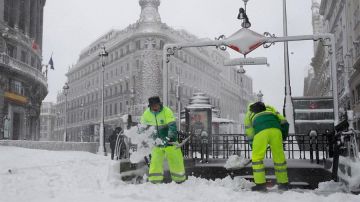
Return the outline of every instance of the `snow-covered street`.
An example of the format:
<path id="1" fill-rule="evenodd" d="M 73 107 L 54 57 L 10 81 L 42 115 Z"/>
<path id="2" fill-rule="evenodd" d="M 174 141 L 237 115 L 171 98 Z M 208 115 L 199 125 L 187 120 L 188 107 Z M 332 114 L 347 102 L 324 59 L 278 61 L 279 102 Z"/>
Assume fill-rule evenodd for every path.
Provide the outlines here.
<path id="1" fill-rule="evenodd" d="M 300 201 L 314 201 L 318 202 L 341 201 L 360 201 L 360 196 L 345 193 L 337 192 L 340 188 L 337 184 L 329 182 L 321 184 L 321 191 L 327 194 L 315 194 L 316 191 L 306 191 L 302 193 L 294 191 L 288 191 L 280 194 L 275 192 L 259 193 L 248 191 L 246 190 L 252 183 L 240 178 L 227 178 L 214 181 L 191 177 L 183 184 L 175 184 L 175 183 L 155 185 L 147 183 L 137 185 L 124 183 L 116 178 L 116 174 L 112 173 L 112 161 L 107 157 L 92 154 L 85 152 L 59 151 L 34 150 L 14 147 L 0 146 L 0 151 L 3 155 L 0 156 L 0 202 L 24 202 L 73 201 L 81 202 L 104 201 L 108 202 L 115 201 L 154 201 L 158 202 L 163 201 L 204 201 L 208 202 L 213 201 L 275 201 L 279 202 Z"/>

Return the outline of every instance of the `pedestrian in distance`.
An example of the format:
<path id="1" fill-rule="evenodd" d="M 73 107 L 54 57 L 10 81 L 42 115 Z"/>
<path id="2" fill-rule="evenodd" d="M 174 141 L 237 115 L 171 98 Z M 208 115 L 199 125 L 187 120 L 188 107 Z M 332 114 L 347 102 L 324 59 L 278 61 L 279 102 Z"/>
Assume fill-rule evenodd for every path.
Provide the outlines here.
<path id="1" fill-rule="evenodd" d="M 287 166 L 285 156 L 283 149 L 283 141 L 287 137 L 289 125 L 284 116 L 280 115 L 273 107 L 266 105 L 262 102 L 257 102 L 250 105 L 244 119 L 247 138 L 252 148 L 252 166 L 254 181 L 256 185 L 251 189 L 254 191 L 266 191 L 266 184 L 264 160 L 267 148 L 270 146 L 273 160 L 276 179 L 280 190 L 287 190 L 289 187 L 288 183 Z"/>
<path id="2" fill-rule="evenodd" d="M 160 100 L 159 96 L 153 96 L 148 99 L 149 103 L 148 108 L 144 112 L 141 118 L 140 123 L 141 121 L 140 133 L 150 126 L 155 127 L 155 132 L 153 135 L 153 139 L 159 139 L 162 141 L 155 141 L 156 145 L 152 148 L 151 153 L 151 157 L 149 171 L 148 180 L 153 183 L 162 183 L 164 179 L 164 175 L 163 162 L 166 157 L 167 160 L 171 177 L 171 179 L 177 183 L 183 183 L 186 179 L 184 164 L 184 161 L 181 149 L 176 146 L 178 143 L 176 120 L 174 115 L 172 111 L 169 107 L 163 105 Z"/>
<path id="3" fill-rule="evenodd" d="M 112 134 L 110 135 L 108 139 L 110 144 L 111 154 L 111 160 L 114 160 L 114 156 L 116 144 L 116 142 L 118 135 L 120 135 L 121 132 L 122 134 L 122 128 L 120 127 L 116 127 Z"/>

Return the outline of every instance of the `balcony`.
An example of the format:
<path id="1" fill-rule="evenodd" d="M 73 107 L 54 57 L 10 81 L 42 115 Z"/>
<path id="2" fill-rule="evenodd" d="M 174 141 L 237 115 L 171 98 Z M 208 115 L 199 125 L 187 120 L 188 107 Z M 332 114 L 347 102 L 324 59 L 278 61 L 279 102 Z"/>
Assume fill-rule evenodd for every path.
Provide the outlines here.
<path id="1" fill-rule="evenodd" d="M 0 53 L 0 63 L 1 65 L 11 67 L 9 68 L 15 70 L 18 72 L 31 77 L 42 84 L 46 87 L 48 86 L 46 77 L 42 74 L 42 72 L 26 64 L 11 57 L 6 54 L 2 53 Z"/>

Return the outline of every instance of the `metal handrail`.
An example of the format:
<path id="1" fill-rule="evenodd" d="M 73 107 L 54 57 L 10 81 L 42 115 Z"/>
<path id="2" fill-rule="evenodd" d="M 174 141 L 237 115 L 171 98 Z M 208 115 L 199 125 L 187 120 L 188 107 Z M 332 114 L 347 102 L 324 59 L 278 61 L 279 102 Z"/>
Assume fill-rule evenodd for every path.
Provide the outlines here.
<path id="1" fill-rule="evenodd" d="M 193 138 L 189 143 L 184 145 L 182 149 L 185 158 L 192 158 L 197 159 L 197 158 L 208 161 L 210 159 L 226 159 L 233 155 L 238 155 L 247 158 L 251 158 L 251 148 L 245 134 L 214 134 L 206 143 L 199 137 Z M 320 159 L 325 160 L 328 156 L 328 143 L 327 136 L 323 134 L 319 134 L 315 137 L 311 137 L 308 135 L 298 134 L 296 135 L 289 135 L 287 139 L 283 143 L 284 153 L 288 159 L 308 159 L 312 161 L 316 160 L 316 164 L 320 164 Z M 271 158 L 272 156 L 270 147 L 269 146 L 265 156 L 267 158 Z"/>

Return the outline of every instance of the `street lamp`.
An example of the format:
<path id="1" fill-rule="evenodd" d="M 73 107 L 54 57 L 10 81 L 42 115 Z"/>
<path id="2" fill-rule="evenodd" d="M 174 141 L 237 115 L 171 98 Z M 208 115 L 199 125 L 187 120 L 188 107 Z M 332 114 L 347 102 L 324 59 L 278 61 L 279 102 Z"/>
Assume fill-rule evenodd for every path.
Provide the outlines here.
<path id="1" fill-rule="evenodd" d="M 99 145 L 98 154 L 102 154 L 105 156 L 107 155 L 106 150 L 105 144 L 104 125 L 104 75 L 106 60 L 105 62 L 105 57 L 108 57 L 108 53 L 106 50 L 105 46 L 103 45 L 101 50 L 99 54 L 99 56 L 101 59 L 102 71 L 101 69 L 102 74 L 101 90 L 101 112 L 100 131 L 100 136 Z"/>
<path id="2" fill-rule="evenodd" d="M 244 28 L 250 28 L 251 26 L 251 24 L 246 13 L 246 5 L 248 1 L 249 0 L 243 0 L 244 2 L 244 8 L 240 8 L 239 11 L 239 13 L 237 19 L 242 20 L 242 22 L 241 26 Z"/>
<path id="3" fill-rule="evenodd" d="M 67 82 L 66 82 L 63 87 L 63 91 L 65 92 L 63 92 L 65 96 L 65 121 L 64 134 L 63 141 L 66 142 L 67 140 L 67 97 L 69 86 Z"/>
<path id="4" fill-rule="evenodd" d="M 261 89 L 257 94 L 257 100 L 258 102 L 262 102 L 263 100 L 263 92 L 262 94 Z"/>
<path id="5" fill-rule="evenodd" d="M 83 121 L 83 115 L 84 107 L 83 109 L 84 105 L 82 102 L 80 106 L 81 108 L 80 107 L 81 117 L 81 122 L 84 122 Z M 81 124 L 80 129 L 81 127 L 80 135 L 80 139 L 82 143 L 83 141 L 83 127 L 82 123 Z"/>
<path id="6" fill-rule="evenodd" d="M 288 43 L 286 40 L 284 43 L 284 59 L 285 79 L 285 94 L 284 109 L 285 115 L 289 124 L 289 133 L 295 134 L 293 133 L 295 133 L 293 107 L 292 99 L 291 96 L 291 92 L 289 64 L 289 58 Z M 286 0 L 283 0 L 283 33 L 284 37 L 288 37 L 287 30 L 287 17 L 286 4 Z"/>
<path id="7" fill-rule="evenodd" d="M 56 137 L 54 137 L 54 140 L 60 140 L 60 133 L 61 135 L 60 128 L 60 113 L 58 110 L 56 113 L 56 120 L 57 124 L 56 125 L 56 129 L 58 132 L 56 133 Z"/>

